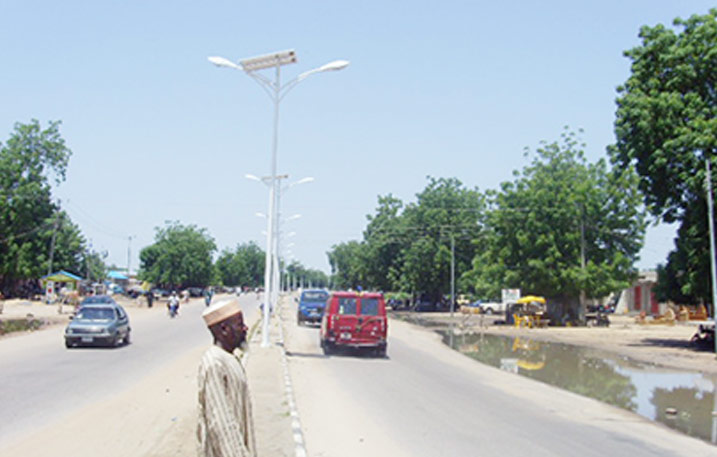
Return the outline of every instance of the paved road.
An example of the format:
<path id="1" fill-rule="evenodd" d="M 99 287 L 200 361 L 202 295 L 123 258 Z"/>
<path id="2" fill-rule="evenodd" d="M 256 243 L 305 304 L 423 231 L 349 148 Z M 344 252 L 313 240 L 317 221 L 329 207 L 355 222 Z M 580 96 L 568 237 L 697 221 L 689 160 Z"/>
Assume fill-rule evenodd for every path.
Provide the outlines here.
<path id="1" fill-rule="evenodd" d="M 628 455 L 632 457 L 663 455 L 717 455 L 716 447 L 649 422 L 636 415 L 524 378 L 482 365 L 445 347 L 433 334 L 401 322 L 391 322 L 387 359 L 380 359 L 352 354 L 324 357 L 318 347 L 318 328 L 297 327 L 293 318 L 295 312 L 293 306 L 284 312 L 291 372 L 309 456 L 356 455 L 426 456 L 581 456 Z"/>
<path id="2" fill-rule="evenodd" d="M 211 338 L 200 316 L 204 306 L 203 298 L 181 305 L 179 318 L 169 319 L 163 302 L 151 309 L 141 308 L 128 308 L 132 330 L 132 345 L 115 348 L 77 348 L 69 350 L 64 347 L 62 325 L 27 335 L 6 338 L 0 341 L 0 444 L 20 434 L 28 433 L 59 420 L 87 405 L 110 397 L 118 392 L 141 383 L 142 379 L 190 351 L 211 343 Z M 240 299 L 249 323 L 256 318 L 256 303 L 252 296 Z"/>

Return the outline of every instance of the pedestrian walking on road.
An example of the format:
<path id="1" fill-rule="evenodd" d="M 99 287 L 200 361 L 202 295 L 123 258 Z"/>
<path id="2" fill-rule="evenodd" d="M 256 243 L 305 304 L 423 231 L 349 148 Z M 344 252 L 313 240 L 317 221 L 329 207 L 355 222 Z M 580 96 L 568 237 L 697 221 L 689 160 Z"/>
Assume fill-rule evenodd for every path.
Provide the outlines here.
<path id="1" fill-rule="evenodd" d="M 246 375 L 240 360 L 240 348 L 245 344 L 247 328 L 244 323 L 238 300 L 234 298 L 220 301 L 205 309 L 202 315 L 214 339 L 214 343 L 202 356 L 198 374 L 198 424 L 197 428 L 198 448 L 198 455 L 204 457 L 256 457 L 256 449 L 253 419 Z"/>

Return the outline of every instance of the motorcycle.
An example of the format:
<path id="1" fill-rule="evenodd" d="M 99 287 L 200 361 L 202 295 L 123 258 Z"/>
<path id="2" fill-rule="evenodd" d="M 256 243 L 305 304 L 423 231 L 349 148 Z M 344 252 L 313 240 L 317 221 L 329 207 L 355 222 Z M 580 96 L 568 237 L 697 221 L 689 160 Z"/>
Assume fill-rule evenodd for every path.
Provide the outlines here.
<path id="1" fill-rule="evenodd" d="M 168 313 L 171 319 L 178 315 L 179 304 L 178 300 L 170 300 L 167 305 L 168 309 Z"/>

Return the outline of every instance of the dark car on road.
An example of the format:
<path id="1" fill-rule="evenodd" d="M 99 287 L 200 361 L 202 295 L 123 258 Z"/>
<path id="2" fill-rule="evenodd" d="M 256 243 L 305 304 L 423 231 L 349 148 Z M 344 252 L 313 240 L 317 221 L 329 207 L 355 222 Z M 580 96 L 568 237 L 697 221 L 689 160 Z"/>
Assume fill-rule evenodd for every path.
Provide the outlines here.
<path id="1" fill-rule="evenodd" d="M 95 301 L 104 298 L 100 297 L 88 297 L 82 304 L 66 328 L 64 336 L 65 340 L 65 346 L 69 348 L 77 346 L 116 346 L 120 344 L 129 344 L 131 330 L 127 313 L 121 306 L 112 300 L 112 303 Z"/>
<path id="2" fill-rule="evenodd" d="M 325 290 L 304 290 L 301 295 L 299 301 L 297 313 L 297 323 L 300 325 L 305 322 L 310 322 L 317 323 L 321 321 L 329 295 Z"/>

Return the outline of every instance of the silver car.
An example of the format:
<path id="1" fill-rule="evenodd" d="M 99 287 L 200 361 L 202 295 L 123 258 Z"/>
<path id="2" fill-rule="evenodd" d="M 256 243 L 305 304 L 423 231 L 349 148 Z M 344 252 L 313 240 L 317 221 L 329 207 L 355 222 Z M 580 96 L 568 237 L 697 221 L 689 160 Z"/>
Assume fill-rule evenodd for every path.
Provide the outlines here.
<path id="1" fill-rule="evenodd" d="M 82 305 L 66 328 L 64 336 L 66 348 L 87 345 L 117 346 L 121 344 L 129 344 L 131 330 L 127 313 L 118 303 L 87 303 Z"/>

